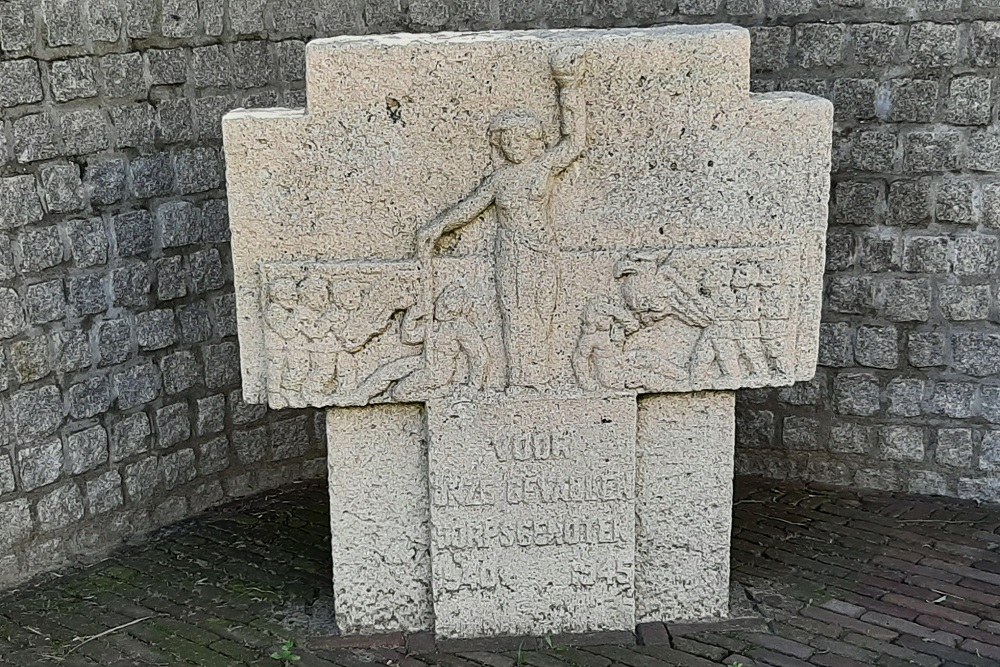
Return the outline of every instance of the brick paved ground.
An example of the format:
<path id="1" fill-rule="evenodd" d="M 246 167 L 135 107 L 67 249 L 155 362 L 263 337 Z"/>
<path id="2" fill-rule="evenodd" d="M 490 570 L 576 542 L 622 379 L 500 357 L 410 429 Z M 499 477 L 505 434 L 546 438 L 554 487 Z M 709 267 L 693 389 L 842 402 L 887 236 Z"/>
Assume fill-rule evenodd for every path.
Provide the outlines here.
<path id="1" fill-rule="evenodd" d="M 1000 665 L 1000 509 L 962 502 L 789 487 L 744 480 L 738 485 L 733 550 L 735 620 L 711 626 L 641 627 L 639 646 L 623 635 L 597 645 L 567 647 L 562 639 L 456 644 L 434 648 L 422 637 L 408 638 L 409 647 L 337 648 L 335 639 L 322 639 L 332 629 L 327 519 L 324 488 L 310 484 L 244 502 L 170 529 L 146 545 L 130 549 L 99 565 L 55 575 L 29 588 L 0 597 L 0 665 L 26 665 L 252 665 L 282 667 L 270 654 L 282 640 L 294 639 L 298 666 L 380 664 L 413 667 L 435 664 L 445 667 L 611 667 L 705 666 L 715 664 L 846 667 L 857 665 L 992 666 Z"/>

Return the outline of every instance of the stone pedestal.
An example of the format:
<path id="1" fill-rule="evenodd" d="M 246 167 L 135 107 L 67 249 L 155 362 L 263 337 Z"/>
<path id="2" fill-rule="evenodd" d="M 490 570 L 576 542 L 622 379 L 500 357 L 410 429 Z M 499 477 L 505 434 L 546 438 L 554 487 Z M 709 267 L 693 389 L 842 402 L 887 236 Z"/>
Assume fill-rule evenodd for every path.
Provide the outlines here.
<path id="1" fill-rule="evenodd" d="M 734 423 L 732 389 L 784 385 L 812 377 L 817 352 L 832 115 L 828 101 L 797 94 L 749 95 L 749 34 L 730 25 L 655 29 L 349 37 L 312 42 L 307 49 L 308 110 L 237 111 L 226 116 L 224 126 L 245 398 L 278 408 L 314 406 L 328 409 L 335 590 L 339 627 L 350 634 L 433 629 L 443 637 L 628 630 L 638 621 L 693 619 L 726 614 Z"/>

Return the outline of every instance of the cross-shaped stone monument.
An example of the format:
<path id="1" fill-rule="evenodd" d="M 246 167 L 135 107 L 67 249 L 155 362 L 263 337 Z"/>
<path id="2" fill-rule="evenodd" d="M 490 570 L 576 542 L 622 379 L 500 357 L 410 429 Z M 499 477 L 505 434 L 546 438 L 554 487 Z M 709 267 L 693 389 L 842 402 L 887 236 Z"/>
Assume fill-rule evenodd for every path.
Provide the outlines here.
<path id="1" fill-rule="evenodd" d="M 307 47 L 307 110 L 236 111 L 225 117 L 224 130 L 245 399 L 278 408 L 316 406 L 327 410 L 336 620 L 344 633 L 433 630 L 444 637 L 622 630 L 644 621 L 722 616 L 727 612 L 734 429 L 733 389 L 790 384 L 813 376 L 817 352 L 832 116 L 829 102 L 801 94 L 749 94 L 749 33 L 729 25 L 622 30 L 575 30 L 333 38 Z"/>

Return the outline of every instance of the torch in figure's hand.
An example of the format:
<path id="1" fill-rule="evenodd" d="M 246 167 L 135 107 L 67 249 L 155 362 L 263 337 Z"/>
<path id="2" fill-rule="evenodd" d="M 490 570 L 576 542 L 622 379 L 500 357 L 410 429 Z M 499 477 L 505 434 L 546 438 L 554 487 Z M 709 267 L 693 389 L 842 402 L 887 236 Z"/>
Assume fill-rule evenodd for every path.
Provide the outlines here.
<path id="1" fill-rule="evenodd" d="M 576 46 L 565 46 L 553 52 L 550 57 L 549 62 L 553 78 L 559 87 L 574 87 L 578 85 L 583 77 L 585 65 L 585 53 L 582 47 Z"/>

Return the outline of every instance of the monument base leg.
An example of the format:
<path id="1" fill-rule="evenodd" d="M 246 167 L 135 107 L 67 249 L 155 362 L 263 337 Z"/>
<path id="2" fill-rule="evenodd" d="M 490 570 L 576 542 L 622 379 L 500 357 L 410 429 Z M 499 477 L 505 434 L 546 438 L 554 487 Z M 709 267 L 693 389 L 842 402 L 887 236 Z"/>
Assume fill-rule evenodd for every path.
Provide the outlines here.
<path id="1" fill-rule="evenodd" d="M 435 626 L 431 599 L 430 522 L 428 499 L 428 454 L 422 405 L 384 405 L 364 408 L 338 408 L 327 411 L 329 486 L 331 505 L 332 550 L 336 621 L 342 634 L 368 634 L 429 631 Z"/>
<path id="2" fill-rule="evenodd" d="M 689 394 L 660 394 L 641 397 L 639 401 L 636 453 L 636 566 L 635 570 L 636 622 L 685 621 L 727 616 L 728 612 L 733 465 L 735 430 L 734 392 L 702 392 Z"/>

